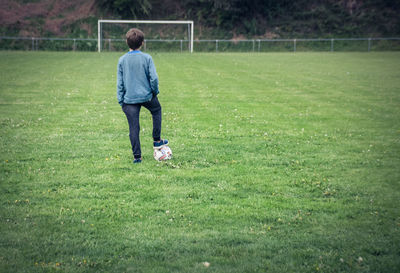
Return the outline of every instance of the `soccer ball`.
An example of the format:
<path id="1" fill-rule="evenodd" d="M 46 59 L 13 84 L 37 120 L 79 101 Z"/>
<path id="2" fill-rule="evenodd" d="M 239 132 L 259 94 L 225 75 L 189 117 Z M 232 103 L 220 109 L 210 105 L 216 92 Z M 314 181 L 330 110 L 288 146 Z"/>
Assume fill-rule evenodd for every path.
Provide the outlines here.
<path id="1" fill-rule="evenodd" d="M 172 151 L 169 146 L 164 146 L 159 149 L 155 149 L 154 152 L 153 156 L 155 160 L 159 161 L 168 160 L 172 158 Z"/>

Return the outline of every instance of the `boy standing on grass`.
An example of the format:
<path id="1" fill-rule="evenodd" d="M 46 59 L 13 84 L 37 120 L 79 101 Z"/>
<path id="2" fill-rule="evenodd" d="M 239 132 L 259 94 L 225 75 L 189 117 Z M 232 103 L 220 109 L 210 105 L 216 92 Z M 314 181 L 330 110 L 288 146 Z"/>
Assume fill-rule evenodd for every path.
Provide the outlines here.
<path id="1" fill-rule="evenodd" d="M 126 41 L 129 47 L 129 52 L 119 58 L 117 73 L 117 98 L 120 105 L 127 118 L 129 126 L 129 135 L 133 153 L 134 159 L 133 163 L 141 163 L 142 159 L 139 136 L 140 131 L 139 120 L 140 107 L 143 106 L 151 112 L 153 123 L 153 145 L 154 149 L 159 149 L 168 144 L 168 140 L 163 140 L 160 138 L 161 132 L 161 106 L 156 95 L 159 93 L 158 84 L 158 78 L 154 64 L 151 56 L 140 51 L 144 41 L 144 36 L 143 32 L 135 28 L 131 28 L 126 34 Z"/>

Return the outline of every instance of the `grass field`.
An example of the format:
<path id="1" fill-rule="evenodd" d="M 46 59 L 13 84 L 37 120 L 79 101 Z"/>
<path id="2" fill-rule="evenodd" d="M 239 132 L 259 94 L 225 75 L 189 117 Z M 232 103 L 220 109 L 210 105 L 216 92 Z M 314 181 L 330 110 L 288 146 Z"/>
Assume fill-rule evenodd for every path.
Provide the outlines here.
<path id="1" fill-rule="evenodd" d="M 152 54 L 160 79 L 160 100 L 163 107 L 163 137 L 169 139 L 174 159 L 160 164 L 152 158 L 151 115 L 144 109 L 141 116 L 143 164 L 133 166 L 126 119 L 116 100 L 116 64 L 121 53 L 80 53 L 4 52 L 0 53 L 0 235 L 0 272 L 400 272 L 400 53 L 200 54 Z"/>

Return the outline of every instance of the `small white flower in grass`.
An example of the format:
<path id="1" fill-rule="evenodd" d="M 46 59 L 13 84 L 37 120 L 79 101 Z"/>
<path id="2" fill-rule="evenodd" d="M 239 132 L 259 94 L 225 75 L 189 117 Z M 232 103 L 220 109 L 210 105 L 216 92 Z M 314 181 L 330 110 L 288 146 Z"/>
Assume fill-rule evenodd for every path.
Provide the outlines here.
<path id="1" fill-rule="evenodd" d="M 342 258 L 340 258 L 340 262 L 343 263 L 344 261 L 344 259 Z"/>
<path id="2" fill-rule="evenodd" d="M 168 210 L 164 213 L 169 214 L 171 212 Z"/>
<path id="3" fill-rule="evenodd" d="M 210 263 L 208 262 L 203 262 L 203 264 L 207 269 L 210 265 Z"/>
<path id="4" fill-rule="evenodd" d="M 363 258 L 362 257 L 358 257 L 357 261 L 360 263 L 363 262 Z"/>

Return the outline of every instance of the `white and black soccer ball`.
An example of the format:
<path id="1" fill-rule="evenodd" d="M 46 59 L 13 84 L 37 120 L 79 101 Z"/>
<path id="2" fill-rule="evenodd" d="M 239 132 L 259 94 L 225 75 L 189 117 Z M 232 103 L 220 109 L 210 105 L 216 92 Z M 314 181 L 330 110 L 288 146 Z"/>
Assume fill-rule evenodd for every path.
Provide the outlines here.
<path id="1" fill-rule="evenodd" d="M 168 160 L 172 158 L 172 151 L 169 146 L 164 146 L 159 149 L 155 149 L 154 152 L 153 156 L 155 160 L 159 161 Z"/>

